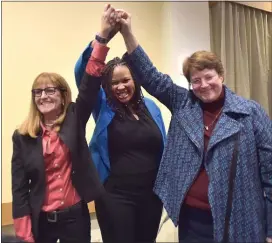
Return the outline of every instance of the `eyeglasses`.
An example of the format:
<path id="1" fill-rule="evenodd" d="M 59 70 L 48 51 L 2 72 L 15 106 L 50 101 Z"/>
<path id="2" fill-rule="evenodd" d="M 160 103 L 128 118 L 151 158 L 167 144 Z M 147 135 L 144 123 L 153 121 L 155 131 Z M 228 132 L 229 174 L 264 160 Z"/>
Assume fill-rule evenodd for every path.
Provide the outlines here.
<path id="1" fill-rule="evenodd" d="M 198 78 L 194 80 L 191 80 L 190 82 L 192 86 L 197 87 L 201 86 L 201 85 L 203 82 L 204 81 L 206 84 L 210 84 L 213 80 L 215 76 L 207 76 L 203 78 L 203 80 L 201 78 Z"/>
<path id="2" fill-rule="evenodd" d="M 67 91 L 63 88 L 55 87 L 48 87 L 44 89 L 32 89 L 32 92 L 33 96 L 37 97 L 41 97 L 43 92 L 44 91 L 46 95 L 50 96 L 51 95 L 55 94 L 56 90 L 58 90 L 63 92 Z"/>

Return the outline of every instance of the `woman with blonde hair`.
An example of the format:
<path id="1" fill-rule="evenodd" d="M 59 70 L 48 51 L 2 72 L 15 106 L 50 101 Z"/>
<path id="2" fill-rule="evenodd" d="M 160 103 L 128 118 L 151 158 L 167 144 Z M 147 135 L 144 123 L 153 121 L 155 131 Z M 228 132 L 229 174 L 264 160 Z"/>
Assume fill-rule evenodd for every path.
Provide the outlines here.
<path id="1" fill-rule="evenodd" d="M 94 107 L 95 99 L 91 92 L 99 92 L 100 82 L 88 74 L 88 64 L 79 89 L 76 103 L 72 102 L 70 87 L 63 77 L 56 73 L 42 73 L 37 76 L 32 86 L 32 94 L 29 115 L 25 121 L 13 135 L 12 178 L 13 213 L 16 237 L 26 242 L 47 243 L 55 243 L 58 239 L 62 243 L 90 243 L 90 218 L 87 203 L 99 198 L 104 192 L 89 152 L 85 137 L 86 124 Z"/>

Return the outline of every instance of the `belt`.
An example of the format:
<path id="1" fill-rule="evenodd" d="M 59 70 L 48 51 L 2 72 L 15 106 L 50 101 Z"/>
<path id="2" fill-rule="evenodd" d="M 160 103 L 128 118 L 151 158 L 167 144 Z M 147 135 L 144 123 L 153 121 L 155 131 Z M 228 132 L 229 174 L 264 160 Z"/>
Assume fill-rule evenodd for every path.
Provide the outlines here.
<path id="1" fill-rule="evenodd" d="M 55 223 L 65 218 L 73 212 L 76 211 L 82 207 L 82 201 L 79 202 L 71 206 L 64 209 L 52 211 L 53 212 L 47 212 L 43 211 L 41 212 L 46 218 L 48 222 Z"/>

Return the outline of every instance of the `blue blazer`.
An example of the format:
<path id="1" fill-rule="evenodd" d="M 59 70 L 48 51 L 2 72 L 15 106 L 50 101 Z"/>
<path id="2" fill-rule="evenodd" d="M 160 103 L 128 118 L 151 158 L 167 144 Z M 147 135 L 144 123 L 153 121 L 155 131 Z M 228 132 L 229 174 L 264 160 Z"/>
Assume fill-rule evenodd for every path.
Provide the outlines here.
<path id="1" fill-rule="evenodd" d="M 270 119 L 264 110 L 257 102 L 240 97 L 224 86 L 225 92 L 225 101 L 222 114 L 213 132 L 204 159 L 203 113 L 198 100 L 193 96 L 192 92 L 185 89 L 175 84 L 169 76 L 159 72 L 139 45 L 133 52 L 125 57 L 131 68 L 144 88 L 166 106 L 172 113 L 171 123 L 168 131 L 167 140 L 156 181 L 154 191 L 160 197 L 169 216 L 176 226 L 178 224 L 179 214 L 181 206 L 204 161 L 204 165 L 209 178 L 208 196 L 213 218 L 214 228 L 214 242 L 222 241 L 224 229 L 228 190 L 228 176 L 237 132 L 240 134 L 236 177 L 233 191 L 233 200 L 229 232 L 229 242 L 265 242 L 265 236 L 272 236 L 272 128 Z"/>
<path id="2" fill-rule="evenodd" d="M 94 132 L 91 140 L 89 144 L 89 148 L 95 165 L 98 171 L 99 176 L 102 182 L 106 180 L 110 172 L 110 164 L 108 150 L 108 135 L 107 128 L 113 118 L 115 114 L 112 110 L 108 105 L 106 101 L 106 95 L 102 87 L 99 92 L 96 105 L 94 110 L 92 114 L 94 118 L 96 124 Z M 144 99 L 145 104 L 151 115 L 158 126 L 161 132 L 164 143 L 166 139 L 166 133 L 164 124 L 160 109 L 151 99 L 145 98 Z M 88 45 L 87 47 L 79 58 L 75 66 L 75 77 L 77 86 L 79 87 L 82 78 L 89 58 L 93 49 Z"/>

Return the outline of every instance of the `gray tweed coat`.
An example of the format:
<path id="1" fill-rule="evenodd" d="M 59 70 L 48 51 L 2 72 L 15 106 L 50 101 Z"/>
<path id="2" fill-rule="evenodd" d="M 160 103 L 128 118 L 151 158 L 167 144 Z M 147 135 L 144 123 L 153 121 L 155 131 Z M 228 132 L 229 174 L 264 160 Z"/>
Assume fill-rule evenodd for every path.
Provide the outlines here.
<path id="1" fill-rule="evenodd" d="M 157 71 L 157 70 L 139 45 L 134 52 L 124 57 L 128 62 L 137 80 L 149 93 L 155 97 L 171 111 L 172 115 L 166 144 L 154 190 L 161 199 L 165 208 L 173 222 L 177 225 L 181 206 L 188 191 L 198 173 L 203 161 L 209 178 L 208 195 L 214 223 L 214 238 L 217 242 L 222 240 L 224 228 L 228 187 L 228 175 L 236 134 L 240 132 L 238 161 L 229 233 L 231 242 L 264 242 L 266 236 L 272 236 L 272 127 L 270 119 L 261 106 L 252 100 L 247 100 L 235 94 L 224 86 L 225 90 L 225 102 L 222 114 L 214 130 L 210 140 L 205 158 L 203 158 L 204 146 L 204 135 L 203 114 L 198 101 L 192 92 L 174 84 L 170 77 Z"/>

